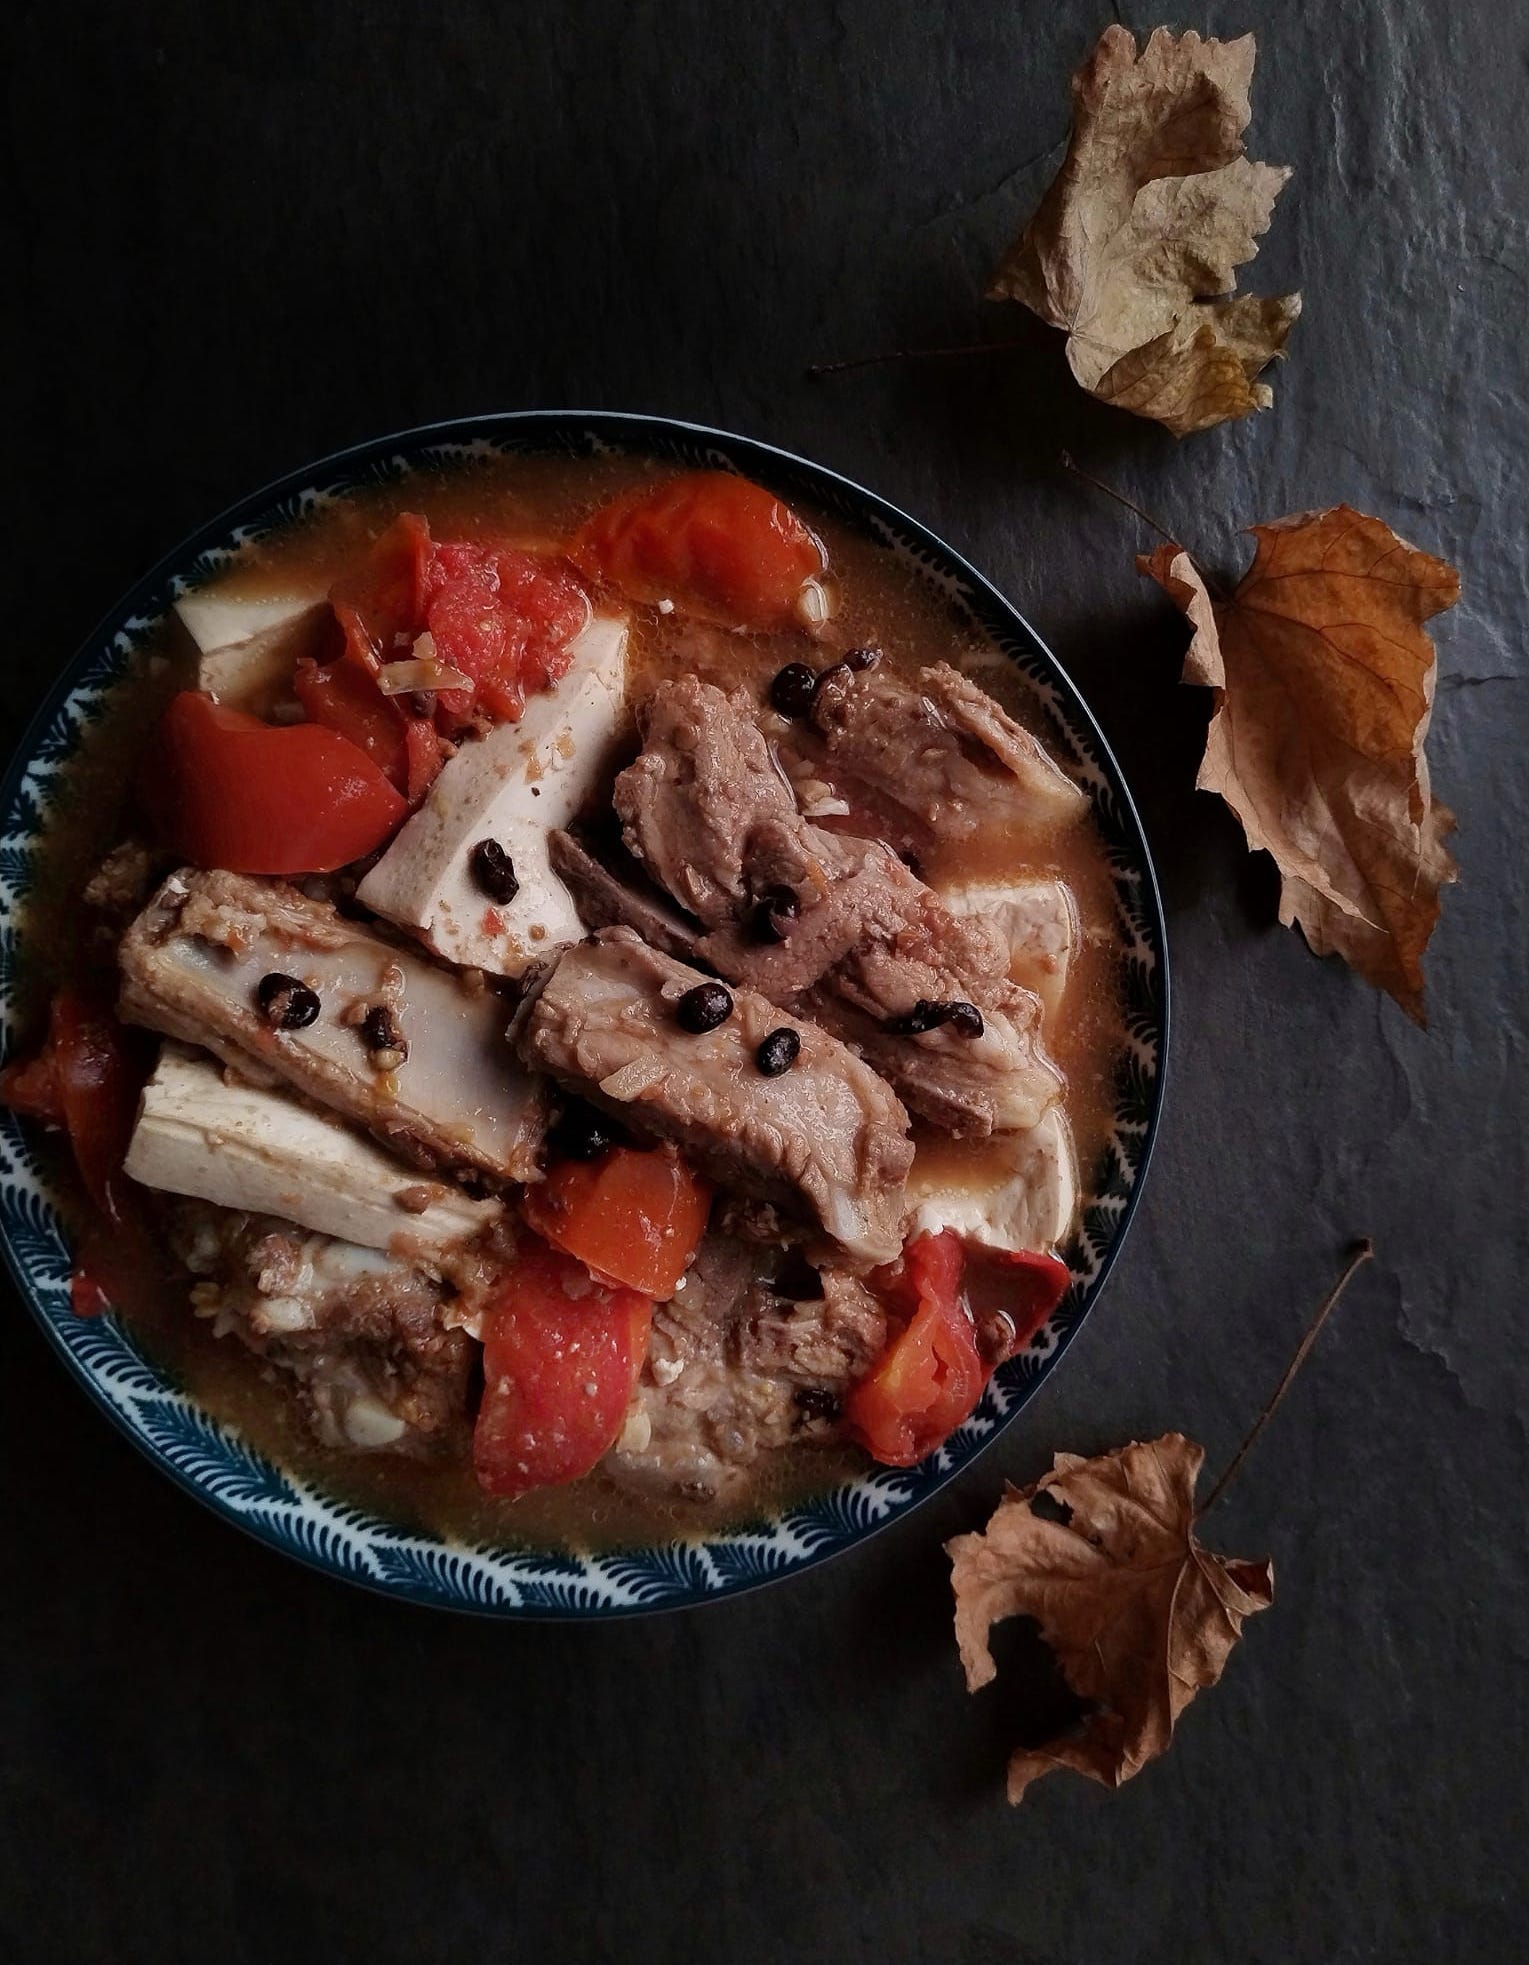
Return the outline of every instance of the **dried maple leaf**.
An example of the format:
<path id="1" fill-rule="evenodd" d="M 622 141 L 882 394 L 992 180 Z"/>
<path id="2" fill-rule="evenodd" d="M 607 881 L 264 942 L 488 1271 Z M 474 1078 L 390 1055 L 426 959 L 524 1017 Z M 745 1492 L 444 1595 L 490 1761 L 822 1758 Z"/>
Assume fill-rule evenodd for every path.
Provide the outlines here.
<path id="1" fill-rule="evenodd" d="M 1274 1592 L 1270 1563 L 1231 1561 L 1205 1551 L 1195 1538 L 1194 1490 L 1204 1450 L 1181 1435 L 1173 1433 L 1093 1458 L 1057 1453 L 1052 1472 L 1026 1490 L 1008 1489 L 984 1532 L 951 1540 L 956 1632 L 969 1690 L 976 1691 L 996 1675 L 987 1637 L 994 1622 L 1019 1614 L 1035 1618 L 1071 1690 L 1090 1707 L 1076 1734 L 1015 1751 L 1008 1765 L 1008 1796 L 1017 1803 L 1033 1779 L 1065 1766 L 1110 1787 L 1118 1786 L 1167 1749 L 1178 1717 L 1199 1690 L 1217 1683 L 1246 1617 L 1269 1606 Z"/>
<path id="2" fill-rule="evenodd" d="M 1423 1021 L 1422 955 L 1440 911 L 1439 887 L 1456 879 L 1456 867 L 1443 842 L 1455 820 L 1431 795 L 1424 745 L 1434 695 L 1436 655 L 1423 623 L 1459 599 L 1459 577 L 1453 567 L 1401 541 L 1383 521 L 1342 506 L 1249 528 L 1258 543 L 1253 564 L 1229 601 L 1213 601 L 1187 552 L 1167 544 L 1137 562 L 1184 611 L 1193 629 L 1183 678 L 1214 689 L 1216 704 L 1197 785 L 1220 794 L 1239 817 L 1251 848 L 1270 851 L 1282 875 L 1280 920 L 1298 923 L 1317 954 L 1339 953 L 1372 984 L 1386 990 L 1419 1022 Z"/>
<path id="3" fill-rule="evenodd" d="M 1235 269 L 1253 257 L 1290 170 L 1249 161 L 1242 152 L 1256 42 L 1252 34 L 1227 43 L 1155 29 L 1139 57 L 1133 34 L 1117 24 L 1106 30 L 1073 80 L 1074 125 L 1065 161 L 1029 224 L 1003 261 L 988 292 L 992 298 L 1015 298 L 1068 335 L 1067 358 L 1080 385 L 1103 401 L 1160 421 L 1179 437 L 1270 405 L 1273 391 L 1256 378 L 1281 351 L 1300 310 L 1299 293 L 1274 298 L 1234 297 Z"/>

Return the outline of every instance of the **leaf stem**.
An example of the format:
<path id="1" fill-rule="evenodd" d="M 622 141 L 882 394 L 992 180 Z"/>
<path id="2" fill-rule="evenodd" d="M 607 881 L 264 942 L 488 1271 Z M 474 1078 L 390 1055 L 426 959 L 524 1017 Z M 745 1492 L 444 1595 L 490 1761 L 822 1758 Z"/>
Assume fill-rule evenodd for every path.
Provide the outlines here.
<path id="1" fill-rule="evenodd" d="M 1170 544 L 1179 545 L 1179 539 L 1142 507 L 1116 488 L 1082 469 L 1067 450 L 1063 449 L 1058 454 L 1058 461 L 1066 472 L 1123 506 Z"/>
<path id="2" fill-rule="evenodd" d="M 1321 1303 L 1303 1335 L 1277 1387 L 1197 1514 L 1196 1519 L 1202 1519 L 1217 1502 L 1241 1468 L 1253 1446 L 1273 1416 L 1301 1368 L 1325 1322 L 1341 1298 L 1353 1277 L 1375 1254 L 1373 1241 L 1365 1236 L 1355 1247 L 1346 1266 Z"/>
<path id="3" fill-rule="evenodd" d="M 1215 601 L 1226 602 L 1230 597 L 1223 588 L 1204 572 L 1205 556 L 1197 550 L 1185 547 L 1180 538 L 1165 527 L 1141 506 L 1109 483 L 1082 469 L 1065 448 L 1057 454 L 1062 468 L 1077 479 L 1123 506 L 1166 541 L 1183 551 L 1189 551 L 1207 591 Z"/>
<path id="4" fill-rule="evenodd" d="M 884 351 L 857 357 L 809 365 L 805 372 L 808 377 L 814 379 L 888 363 L 907 361 L 962 358 L 1010 351 L 1022 345 L 1016 337 L 933 348 L 909 348 Z"/>

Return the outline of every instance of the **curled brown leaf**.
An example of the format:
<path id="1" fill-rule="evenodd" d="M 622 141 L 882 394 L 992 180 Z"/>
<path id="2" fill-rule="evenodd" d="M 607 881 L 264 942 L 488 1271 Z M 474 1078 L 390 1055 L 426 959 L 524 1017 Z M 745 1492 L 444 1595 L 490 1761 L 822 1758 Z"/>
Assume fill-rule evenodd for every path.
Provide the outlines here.
<path id="1" fill-rule="evenodd" d="M 1203 1550 L 1195 1536 L 1194 1490 L 1204 1450 L 1176 1432 L 1092 1458 L 1057 1453 L 1052 1472 L 1025 1490 L 1008 1489 L 984 1532 L 950 1541 L 956 1631 L 968 1687 L 974 1692 L 996 1675 L 988 1640 L 994 1623 L 1019 1614 L 1034 1617 L 1070 1688 L 1089 1708 L 1075 1734 L 1014 1752 L 1009 1764 L 1008 1799 L 1016 1803 L 1039 1776 L 1064 1766 L 1114 1788 L 1168 1748 L 1178 1718 L 1199 1690 L 1217 1683 L 1247 1617 L 1270 1606 L 1274 1592 L 1270 1563 L 1232 1561 Z"/>
<path id="2" fill-rule="evenodd" d="M 989 296 L 1015 298 L 1068 334 L 1067 358 L 1080 384 L 1099 399 L 1161 422 L 1180 436 L 1270 405 L 1273 391 L 1256 378 L 1281 351 L 1300 309 L 1300 296 L 1235 297 L 1236 269 L 1254 256 L 1290 170 L 1251 161 L 1242 153 L 1256 43 L 1251 33 L 1228 43 L 1156 29 L 1139 55 L 1133 34 L 1117 24 L 1106 30 L 1073 80 L 1073 126 L 1066 159 L 1028 226 L 998 268 Z"/>
<path id="3" fill-rule="evenodd" d="M 1183 610 L 1193 629 L 1183 679 L 1215 691 L 1215 707 L 1197 783 L 1220 794 L 1239 817 L 1251 848 L 1269 850 L 1281 871 L 1281 922 L 1298 923 L 1317 954 L 1336 952 L 1423 1022 L 1422 956 L 1440 912 L 1440 889 L 1457 875 L 1444 841 L 1455 820 L 1432 796 L 1424 746 L 1434 695 L 1437 654 L 1422 624 L 1459 599 L 1456 569 L 1403 541 L 1381 520 L 1341 506 L 1249 528 L 1258 544 L 1253 564 L 1229 600 L 1213 601 L 1189 554 L 1172 544 L 1137 560 Z"/>

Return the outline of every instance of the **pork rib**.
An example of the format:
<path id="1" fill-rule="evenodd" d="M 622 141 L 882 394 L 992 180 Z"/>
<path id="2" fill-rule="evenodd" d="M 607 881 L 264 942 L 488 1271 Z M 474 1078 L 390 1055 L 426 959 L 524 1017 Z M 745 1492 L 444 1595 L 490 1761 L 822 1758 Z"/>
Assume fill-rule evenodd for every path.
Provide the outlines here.
<path id="1" fill-rule="evenodd" d="M 189 1202 L 179 1204 L 171 1223 L 172 1246 L 194 1278 L 192 1305 L 219 1337 L 233 1335 L 292 1382 L 311 1431 L 327 1447 L 422 1456 L 464 1444 L 474 1344 L 463 1331 L 444 1327 L 440 1314 L 446 1288 L 439 1280 L 395 1257 L 323 1235 L 305 1234 L 286 1221 Z"/>
<path id="2" fill-rule="evenodd" d="M 912 1153 L 906 1113 L 888 1086 L 838 1040 L 804 1018 L 784 1019 L 776 1006 L 752 991 L 737 990 L 728 1020 L 704 1034 L 689 1034 L 675 1019 L 679 997 L 709 978 L 647 946 L 630 930 L 615 928 L 563 953 L 540 991 L 526 1007 L 514 1033 L 523 1062 L 611 1109 L 641 1130 L 675 1140 L 701 1168 L 730 1189 L 807 1215 L 850 1255 L 869 1264 L 890 1260 L 901 1247 L 900 1226 Z M 763 1074 L 755 1057 L 765 1037 L 785 1024 L 796 1033 L 800 1049 L 792 1066 L 775 1077 Z"/>
<path id="3" fill-rule="evenodd" d="M 838 676 L 817 692 L 808 724 L 794 729 L 790 740 L 819 779 L 852 804 L 869 806 L 878 815 L 878 830 L 900 849 L 922 851 L 936 840 L 962 840 L 989 826 L 1017 826 L 1040 831 L 1075 822 L 1087 808 L 1085 796 L 1052 761 L 1040 743 L 980 686 L 943 661 L 920 670 L 914 687 L 886 668 Z"/>
<path id="4" fill-rule="evenodd" d="M 509 1010 L 502 1000 L 414 953 L 400 949 L 283 883 L 224 872 L 184 869 L 168 879 L 124 936 L 119 953 L 123 1017 L 211 1052 L 256 1084 L 284 1083 L 354 1121 L 415 1164 L 503 1183 L 534 1178 L 544 1114 L 535 1081 L 516 1068 L 502 1040 Z M 318 994 L 320 1014 L 303 1028 L 274 1028 L 260 1007 L 258 988 L 267 975 L 291 976 Z M 370 1051 L 358 1015 L 373 1004 L 387 1004 L 408 1056 L 383 1070 L 373 1060 L 397 1060 L 397 1051 Z"/>
<path id="5" fill-rule="evenodd" d="M 1041 1043 L 1042 1005 L 1033 993 L 1010 980 L 1008 942 L 994 926 L 977 916 L 956 916 L 884 844 L 823 831 L 801 815 L 744 697 L 686 678 L 661 684 L 642 714 L 644 753 L 616 781 L 615 798 L 630 845 L 660 882 L 697 913 L 711 931 L 699 945 L 700 956 L 720 973 L 821 1024 L 853 1046 L 889 1080 L 909 1109 L 949 1134 L 974 1137 L 1033 1126 L 1060 1095 L 1063 1081 Z M 897 1027 L 921 1001 L 973 1003 L 982 1015 L 982 1034 L 974 1038 L 952 1024 L 909 1035 Z M 796 910 L 760 934 L 759 911 L 776 889 L 787 889 Z"/>
<path id="6" fill-rule="evenodd" d="M 810 1300 L 796 1301 L 762 1276 L 759 1251 L 714 1232 L 704 1240 L 679 1295 L 655 1312 L 650 1349 L 622 1434 L 603 1464 L 617 1484 L 634 1491 L 706 1504 L 726 1499 L 745 1487 L 749 1470 L 762 1454 L 788 1444 L 829 1445 L 842 1437 L 844 1396 L 886 1346 L 887 1313 L 859 1279 L 834 1268 L 824 1270 Z"/>

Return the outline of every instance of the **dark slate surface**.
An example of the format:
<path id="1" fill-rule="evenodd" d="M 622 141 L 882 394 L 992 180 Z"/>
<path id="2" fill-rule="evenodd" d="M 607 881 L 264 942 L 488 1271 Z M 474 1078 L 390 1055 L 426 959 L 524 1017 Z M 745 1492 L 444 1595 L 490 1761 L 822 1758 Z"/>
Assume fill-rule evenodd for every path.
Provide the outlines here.
<path id="1" fill-rule="evenodd" d="M 309 1575 L 246 1543 L 177 1495 L 85 1408 L 16 1304 L 0 1324 L 5 1583 L 0 1692 L 0 1951 L 15 1961 L 515 1958 L 1086 1962 L 1506 1959 L 1523 1929 L 1525 1581 L 1525 692 L 1525 13 L 1489 0 L 1211 6 L 1193 25 L 1261 34 L 1253 154 L 1298 168 L 1255 273 L 1308 296 L 1271 414 L 1181 445 L 1074 392 L 1055 336 L 977 306 L 982 275 L 1055 166 L 1070 72 L 1109 11 L 1081 0 L 704 4 L 105 4 L 11 2 L 3 17 L 13 168 L 6 292 L 15 323 L 4 720 L 14 729 L 99 611 L 180 533 L 258 481 L 378 429 L 481 408 L 573 404 L 678 412 L 798 446 L 917 512 L 1008 587 L 1089 691 L 1142 800 L 1169 906 L 1179 1006 L 1174 1082 L 1153 1183 L 1118 1275 L 1061 1373 L 997 1450 L 921 1514 L 840 1563 L 752 1600 L 613 1629 L 511 1629 L 393 1607 Z M 1460 816 L 1461 873 L 1430 957 L 1429 1033 L 1272 924 L 1273 883 L 1218 805 L 1190 790 L 1205 707 L 1174 684 L 1183 632 L 1132 570 L 1135 522 L 1054 472 L 1062 444 L 1235 568 L 1239 523 L 1348 498 L 1462 565 L 1466 599 L 1442 625 L 1434 778 Z M 964 1697 L 949 1634 L 941 1542 L 1049 1456 L 1181 1426 L 1223 1458 L 1273 1379 L 1349 1236 L 1369 1231 L 1381 1248 L 1214 1528 L 1220 1547 L 1276 1557 L 1280 1595 L 1165 1760 L 1116 1797 L 1058 1777 L 1011 1814 L 999 1788 L 1012 1696 Z M 804 380 L 813 359 L 1014 330 L 1013 358 Z"/>

